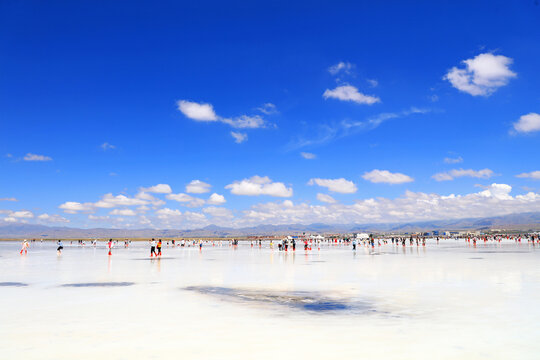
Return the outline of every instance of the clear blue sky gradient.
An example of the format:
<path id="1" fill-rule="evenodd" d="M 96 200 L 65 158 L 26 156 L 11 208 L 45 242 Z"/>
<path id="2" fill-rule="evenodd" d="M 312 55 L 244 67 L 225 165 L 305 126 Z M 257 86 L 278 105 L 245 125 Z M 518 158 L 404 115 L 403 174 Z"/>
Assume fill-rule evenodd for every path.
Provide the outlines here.
<path id="1" fill-rule="evenodd" d="M 95 202 L 106 193 L 135 195 L 140 187 L 168 183 L 175 193 L 184 192 L 185 185 L 196 178 L 212 185 L 211 193 L 196 196 L 207 198 L 213 191 L 226 197 L 225 207 L 238 214 L 256 204 L 284 200 L 270 196 L 244 196 L 231 194 L 225 185 L 260 174 L 294 189 L 293 203 L 322 204 L 315 197 L 327 189 L 306 184 L 312 178 L 346 178 L 359 187 L 355 194 L 330 193 L 339 203 L 352 204 L 357 200 L 378 197 L 396 199 L 408 191 L 446 195 L 473 193 L 494 182 L 513 186 L 512 196 L 540 190 L 540 181 L 515 176 L 521 173 L 540 170 L 540 132 L 512 134 L 512 124 L 527 113 L 540 113 L 540 5 L 535 0 L 491 1 L 305 1 L 230 2 L 194 1 L 1 1 L 0 9 L 0 198 L 15 197 L 18 202 L 0 201 L 0 209 L 8 211 L 27 210 L 36 214 L 58 214 L 70 220 L 69 226 L 103 226 L 88 221 L 88 213 L 66 214 L 57 206 L 68 201 Z M 453 67 L 484 52 L 513 58 L 510 69 L 518 75 L 489 96 L 473 96 L 457 89 L 442 77 Z M 261 115 L 271 126 L 259 129 L 234 129 L 220 122 L 200 122 L 187 118 L 177 109 L 176 100 L 210 103 L 219 116 Z M 427 112 L 391 118 L 374 128 L 364 128 L 329 138 L 327 131 L 345 121 L 365 121 L 384 113 L 400 113 L 415 107 Z M 382 102 L 369 105 L 323 98 L 324 91 L 345 83 L 355 86 L 362 93 L 379 97 Z M 414 182 L 390 185 L 365 181 L 361 175 L 376 168 L 414 177 Z M 490 179 L 464 177 L 439 183 L 431 175 L 459 168 L 478 170 L 488 168 L 495 173 Z M 330 74 L 327 68 L 340 62 L 355 64 L 350 73 Z M 27 152 L 51 157 L 53 161 L 23 161 Z M 278 113 L 266 115 L 256 109 L 266 103 L 275 104 Z M 248 134 L 248 140 L 238 145 L 230 135 L 231 130 Z M 444 157 L 463 157 L 462 164 L 446 164 Z M 195 212 L 169 200 L 164 207 Z M 305 160 L 299 152 L 313 152 L 317 159 Z M 114 144 L 114 149 L 102 150 L 102 143 Z M 101 209 L 93 215 L 105 215 L 112 209 Z M 375 88 L 367 80 L 377 80 Z"/>

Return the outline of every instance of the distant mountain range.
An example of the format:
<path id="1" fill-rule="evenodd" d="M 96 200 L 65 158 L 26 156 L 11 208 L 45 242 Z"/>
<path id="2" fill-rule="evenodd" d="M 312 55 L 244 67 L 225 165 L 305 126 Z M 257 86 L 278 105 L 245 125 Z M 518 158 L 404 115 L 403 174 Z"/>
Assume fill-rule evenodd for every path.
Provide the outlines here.
<path id="1" fill-rule="evenodd" d="M 499 229 L 519 231 L 533 231 L 540 230 L 540 212 L 524 213 L 485 218 L 472 218 L 402 223 L 346 224 L 314 224 L 262 225 L 237 229 L 210 225 L 201 229 L 185 230 L 164 229 L 160 230 L 152 229 L 117 229 L 97 228 L 85 229 L 65 227 L 54 227 L 21 223 L 0 225 L 0 238 L 120 238 L 183 237 L 222 237 L 258 235 L 278 235 L 306 233 L 326 234 L 331 233 L 376 232 L 395 232 L 403 233 L 407 232 L 443 230 L 484 230 Z"/>

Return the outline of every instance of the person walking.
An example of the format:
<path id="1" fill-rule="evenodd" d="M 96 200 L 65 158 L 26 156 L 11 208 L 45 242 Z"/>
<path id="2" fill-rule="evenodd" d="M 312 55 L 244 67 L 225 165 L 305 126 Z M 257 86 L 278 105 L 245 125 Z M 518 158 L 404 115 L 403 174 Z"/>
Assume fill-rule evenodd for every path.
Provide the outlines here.
<path id="1" fill-rule="evenodd" d="M 24 251 L 25 256 L 27 253 L 28 247 L 29 249 L 29 244 L 27 240 L 25 238 L 23 242 L 22 241 L 22 246 L 20 252 L 21 256 L 22 255 Z"/>
<path id="2" fill-rule="evenodd" d="M 154 238 L 152 238 L 150 242 L 151 249 L 150 250 L 150 255 L 151 253 L 150 257 L 157 256 L 156 249 L 156 242 Z"/>
<path id="3" fill-rule="evenodd" d="M 162 248 L 162 241 L 163 240 L 159 239 L 157 245 L 157 252 L 156 256 L 161 256 L 162 254 L 161 250 Z"/>
<path id="4" fill-rule="evenodd" d="M 57 245 L 58 245 L 57 250 L 57 254 L 60 255 L 61 255 L 61 253 L 63 249 L 63 244 L 61 240 L 58 240 Z"/>

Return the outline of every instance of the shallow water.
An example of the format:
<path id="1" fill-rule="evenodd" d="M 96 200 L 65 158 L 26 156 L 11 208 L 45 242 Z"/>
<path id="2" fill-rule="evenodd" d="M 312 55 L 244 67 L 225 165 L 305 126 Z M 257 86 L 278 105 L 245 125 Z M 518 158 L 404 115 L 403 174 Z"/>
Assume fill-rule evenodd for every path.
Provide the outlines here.
<path id="1" fill-rule="evenodd" d="M 164 246 L 162 259 L 148 259 L 149 248 L 146 243 L 133 243 L 128 249 L 119 244 L 110 257 L 103 242 L 96 247 L 65 244 L 63 255 L 57 256 L 54 243 L 32 243 L 28 255 L 19 256 L 20 242 L 0 242 L 0 348 L 5 359 L 140 359 L 144 358 L 175 359 L 273 359 L 277 358 L 346 359 L 368 358 L 397 359 L 537 359 L 539 354 L 540 314 L 537 303 L 540 296 L 540 250 L 526 243 L 479 243 L 476 248 L 462 241 L 446 240 L 439 243 L 430 240 L 426 247 L 384 245 L 373 250 L 361 246 L 355 253 L 347 246 L 322 246 L 321 250 L 288 252 L 242 245 L 235 249 L 227 245 L 182 248 Z"/>

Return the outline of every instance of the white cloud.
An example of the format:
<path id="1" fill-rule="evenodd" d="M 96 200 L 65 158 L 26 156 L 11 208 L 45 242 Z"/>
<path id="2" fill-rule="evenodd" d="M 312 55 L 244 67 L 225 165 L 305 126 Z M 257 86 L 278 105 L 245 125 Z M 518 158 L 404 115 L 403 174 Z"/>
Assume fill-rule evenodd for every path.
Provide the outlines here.
<path id="1" fill-rule="evenodd" d="M 156 210 L 156 215 L 161 219 L 166 219 L 172 217 L 178 217 L 182 215 L 181 211 L 177 209 L 164 208 L 157 211 Z"/>
<path id="2" fill-rule="evenodd" d="M 134 210 L 128 209 L 115 209 L 108 213 L 111 215 L 130 216 L 135 216 L 137 215 Z"/>
<path id="3" fill-rule="evenodd" d="M 235 117 L 227 118 L 217 115 L 214 110 L 212 105 L 207 103 L 198 103 L 185 100 L 180 100 L 177 102 L 178 108 L 187 118 L 198 121 L 218 121 L 229 125 L 235 128 L 250 129 L 261 128 L 266 127 L 266 123 L 262 117 L 258 115 L 243 115 Z"/>
<path id="4" fill-rule="evenodd" d="M 317 200 L 318 200 L 325 203 L 333 204 L 337 202 L 332 196 L 326 194 L 320 193 L 318 193 L 317 196 Z"/>
<path id="5" fill-rule="evenodd" d="M 494 174 L 492 170 L 488 169 L 477 170 L 467 169 L 454 169 L 447 172 L 443 172 L 435 174 L 431 177 L 437 181 L 447 181 L 455 179 L 455 178 L 464 177 L 482 178 L 486 179 L 492 177 Z"/>
<path id="6" fill-rule="evenodd" d="M 146 200 L 135 198 L 130 198 L 124 195 L 119 195 L 115 196 L 111 193 L 107 193 L 99 201 L 93 204 L 96 208 L 112 208 L 120 206 L 131 206 L 144 205 L 148 203 Z"/>
<path id="7" fill-rule="evenodd" d="M 193 120 L 200 121 L 218 121 L 218 116 L 214 111 L 212 105 L 207 103 L 198 103 L 185 100 L 178 100 L 177 103 L 178 109 L 187 117 Z"/>
<path id="8" fill-rule="evenodd" d="M 167 184 L 157 184 L 157 185 L 146 188 L 142 187 L 140 189 L 141 192 L 152 193 L 167 194 L 172 193 L 172 191 L 171 187 Z"/>
<path id="9" fill-rule="evenodd" d="M 66 213 L 72 214 L 76 214 L 78 212 L 86 212 L 93 211 L 94 209 L 94 204 L 90 203 L 82 203 L 69 201 L 60 205 L 59 208 L 63 210 Z"/>
<path id="10" fill-rule="evenodd" d="M 413 178 L 407 175 L 400 173 L 392 173 L 386 170 L 381 170 L 375 169 L 369 172 L 365 172 L 362 176 L 364 179 L 374 183 L 400 184 L 404 183 L 413 182 L 414 180 Z"/>
<path id="11" fill-rule="evenodd" d="M 315 184 L 319 186 L 328 188 L 329 191 L 339 193 L 348 193 L 346 194 L 355 193 L 357 189 L 356 185 L 351 181 L 347 180 L 343 178 L 335 179 L 326 179 L 314 178 L 309 180 L 308 185 L 313 185 Z"/>
<path id="12" fill-rule="evenodd" d="M 184 193 L 180 193 L 178 194 L 168 194 L 166 197 L 167 199 L 183 203 L 184 206 L 193 207 L 199 207 L 205 204 L 205 200 L 191 196 Z"/>
<path id="13" fill-rule="evenodd" d="M 448 80 L 453 86 L 459 90 L 474 96 L 489 96 L 499 88 L 507 84 L 511 78 L 516 77 L 516 73 L 512 72 L 509 68 L 513 61 L 512 59 L 501 55 L 494 55 L 490 53 L 480 54 L 473 58 L 462 61 L 465 65 L 465 68 L 461 68 L 453 67 L 442 79 Z"/>
<path id="14" fill-rule="evenodd" d="M 0 201 L 4 201 L 17 202 L 18 200 L 16 198 L 12 197 L 8 197 L 4 198 L 0 198 Z"/>
<path id="15" fill-rule="evenodd" d="M 224 196 L 216 193 L 213 193 L 209 198 L 207 201 L 208 204 L 216 205 L 220 205 L 226 203 L 226 200 Z"/>
<path id="16" fill-rule="evenodd" d="M 270 103 L 266 103 L 256 109 L 267 115 L 275 114 L 278 113 L 277 107 L 274 104 Z"/>
<path id="17" fill-rule="evenodd" d="M 326 99 L 331 98 L 338 99 L 344 101 L 351 101 L 355 102 L 359 104 L 366 104 L 371 105 L 380 102 L 380 98 L 373 96 L 363 94 L 359 92 L 357 88 L 351 85 L 343 85 L 339 86 L 332 90 L 326 89 L 322 96 Z"/>
<path id="18" fill-rule="evenodd" d="M 521 133 L 527 133 L 531 132 L 540 131 L 540 114 L 534 113 L 530 113 L 525 115 L 521 116 L 519 120 L 513 124 L 514 130 Z"/>
<path id="19" fill-rule="evenodd" d="M 3 217 L 3 221 L 7 222 L 12 223 L 18 222 L 19 220 L 13 217 L 9 216 L 4 218 Z"/>
<path id="20" fill-rule="evenodd" d="M 293 191 L 292 188 L 287 188 L 282 182 L 272 182 L 271 179 L 266 176 L 262 177 L 256 175 L 250 178 L 239 181 L 236 181 L 226 186 L 225 189 L 230 189 L 232 194 L 239 195 L 246 195 L 251 196 L 266 195 L 278 197 L 289 197 L 293 195 Z"/>
<path id="21" fill-rule="evenodd" d="M 257 128 L 261 128 L 265 126 L 265 122 L 261 116 L 257 115 L 249 116 L 245 115 L 241 115 L 241 116 L 233 118 L 222 118 L 221 121 L 235 128 L 242 128 L 240 129 L 248 128 L 253 129 Z"/>
<path id="22" fill-rule="evenodd" d="M 329 73 L 333 75 L 337 75 L 340 72 L 350 73 L 350 72 L 354 66 L 354 65 L 348 62 L 340 62 L 328 68 Z"/>
<path id="23" fill-rule="evenodd" d="M 93 221 L 108 221 L 112 219 L 108 216 L 96 216 L 91 214 L 87 216 L 89 217 L 88 218 Z"/>
<path id="24" fill-rule="evenodd" d="M 99 146 L 104 150 L 104 151 L 112 149 L 115 149 L 115 146 L 111 144 L 110 144 L 107 142 L 106 142 Z"/>
<path id="25" fill-rule="evenodd" d="M 135 195 L 135 199 L 143 200 L 146 202 L 148 202 L 154 206 L 160 206 L 165 204 L 164 200 L 159 199 L 152 195 L 148 193 L 140 191 L 140 192 Z M 140 208 L 146 205 L 141 205 L 139 208 Z"/>
<path id="26" fill-rule="evenodd" d="M 245 133 L 231 131 L 230 133 L 233 138 L 234 138 L 236 143 L 241 143 L 247 140 L 248 139 L 248 135 Z"/>
<path id="27" fill-rule="evenodd" d="M 459 157 L 453 158 L 448 157 L 444 158 L 444 162 L 448 164 L 452 164 L 461 163 L 463 162 L 463 158 L 461 156 L 457 156 Z"/>
<path id="28" fill-rule="evenodd" d="M 71 221 L 59 215 L 55 214 L 51 215 L 45 213 L 38 216 L 38 221 L 48 223 L 68 223 Z"/>
<path id="29" fill-rule="evenodd" d="M 31 211 L 23 210 L 21 211 L 16 211 L 11 213 L 10 216 L 18 219 L 26 219 L 33 218 L 34 216 L 34 215 Z"/>
<path id="30" fill-rule="evenodd" d="M 214 217 L 232 218 L 233 216 L 232 212 L 228 209 L 221 207 L 210 206 L 210 207 L 205 208 L 201 211 Z"/>
<path id="31" fill-rule="evenodd" d="M 52 161 L 52 158 L 47 156 L 29 153 L 28 153 L 24 156 L 23 160 L 26 161 Z"/>
<path id="32" fill-rule="evenodd" d="M 197 194 L 206 193 L 210 191 L 211 185 L 202 181 L 198 180 L 192 180 L 187 186 L 186 184 L 186 189 L 185 189 L 187 193 L 195 193 Z"/>
<path id="33" fill-rule="evenodd" d="M 516 177 L 521 178 L 527 178 L 536 180 L 540 180 L 540 171 L 531 171 L 533 172 L 526 173 L 522 173 L 518 175 L 516 175 Z"/>
<path id="34" fill-rule="evenodd" d="M 315 159 L 316 157 L 316 155 L 312 153 L 306 152 L 301 152 L 300 155 L 305 159 L 310 159 L 308 160 Z"/>
<path id="35" fill-rule="evenodd" d="M 272 202 L 254 205 L 250 209 L 243 211 L 243 217 L 230 221 L 237 226 L 253 226 L 259 224 L 288 224 L 295 223 L 308 224 L 312 223 L 343 224 L 357 223 L 361 224 L 391 222 L 404 222 L 446 219 L 457 219 L 467 217 L 481 217 L 496 216 L 513 213 L 540 211 L 540 194 L 530 192 L 524 195 L 510 196 L 511 186 L 504 184 L 492 184 L 483 191 L 464 195 L 440 195 L 406 191 L 404 196 L 394 199 L 383 198 L 359 200 L 351 205 L 340 204 L 318 205 L 311 205 L 304 203 L 295 205 Z M 463 213 L 466 208 L 466 217 Z"/>

